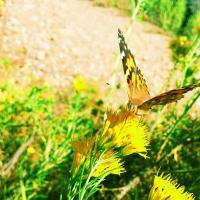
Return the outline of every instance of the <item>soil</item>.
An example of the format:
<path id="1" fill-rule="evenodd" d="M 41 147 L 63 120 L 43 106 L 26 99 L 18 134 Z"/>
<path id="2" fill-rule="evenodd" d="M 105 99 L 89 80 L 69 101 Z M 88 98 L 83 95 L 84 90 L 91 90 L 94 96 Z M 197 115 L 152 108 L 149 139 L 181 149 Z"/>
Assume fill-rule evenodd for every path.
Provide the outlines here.
<path id="1" fill-rule="evenodd" d="M 89 82 L 95 83 L 99 86 L 99 90 L 104 92 L 110 87 L 112 87 L 112 82 L 120 83 L 124 89 L 125 81 L 123 75 L 121 62 L 116 65 L 116 59 L 119 53 L 117 33 L 118 28 L 125 32 L 130 23 L 130 17 L 126 16 L 116 9 L 95 6 L 91 1 L 83 0 L 58 0 L 54 1 L 50 0 L 30 0 L 26 1 L 22 0 L 7 0 L 0 20 L 1 36 L 1 55 L 5 55 L 17 65 L 14 76 L 17 81 L 26 82 L 27 77 L 34 77 L 57 88 L 66 88 L 70 86 L 77 75 L 81 75 Z M 151 94 L 157 94 L 164 83 L 169 71 L 173 64 L 170 59 L 171 53 L 168 47 L 170 39 L 170 37 L 166 35 L 156 26 L 146 22 L 135 21 L 131 26 L 132 30 L 131 34 L 127 38 L 129 47 L 133 52 L 137 63 L 147 81 Z M 126 98 L 126 91 L 122 90 L 116 94 L 115 98 L 121 97 Z"/>

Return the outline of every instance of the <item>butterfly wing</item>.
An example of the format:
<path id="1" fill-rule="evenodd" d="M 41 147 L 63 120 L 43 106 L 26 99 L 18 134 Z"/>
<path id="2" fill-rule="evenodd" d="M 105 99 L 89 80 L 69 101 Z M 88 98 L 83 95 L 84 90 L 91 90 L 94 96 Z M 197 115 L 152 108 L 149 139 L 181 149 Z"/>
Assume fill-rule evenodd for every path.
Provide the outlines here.
<path id="1" fill-rule="evenodd" d="M 129 91 L 128 90 L 129 101 L 134 105 L 139 105 L 150 98 L 149 92 L 144 78 L 143 77 L 140 70 L 136 65 L 134 57 L 131 52 L 128 48 L 122 33 L 119 29 L 118 31 L 119 45 L 122 62 L 125 76 L 127 80 Z"/>
<path id="2" fill-rule="evenodd" d="M 152 106 L 159 105 L 164 105 L 179 100 L 184 97 L 184 94 L 191 90 L 192 90 L 197 87 L 200 87 L 200 83 L 197 83 L 199 84 L 187 86 L 182 88 L 171 90 L 167 92 L 161 94 L 150 99 L 146 101 L 140 105 L 139 104 L 138 109 L 144 110 L 148 110 L 151 109 Z"/>

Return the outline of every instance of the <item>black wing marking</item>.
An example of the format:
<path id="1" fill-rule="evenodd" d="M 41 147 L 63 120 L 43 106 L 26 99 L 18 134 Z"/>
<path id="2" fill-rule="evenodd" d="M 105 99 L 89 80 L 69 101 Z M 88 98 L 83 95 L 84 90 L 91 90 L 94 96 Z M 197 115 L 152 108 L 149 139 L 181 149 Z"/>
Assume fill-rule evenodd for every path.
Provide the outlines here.
<path id="1" fill-rule="evenodd" d="M 164 105 L 173 102 L 177 101 L 184 97 L 184 94 L 188 92 L 189 91 L 193 90 L 195 88 L 200 87 L 200 83 L 194 85 L 190 85 L 182 88 L 170 90 L 170 91 L 163 93 L 150 99 L 146 101 L 140 105 L 139 104 L 138 108 L 143 110 L 147 110 L 151 109 L 152 106 L 157 105 Z"/>

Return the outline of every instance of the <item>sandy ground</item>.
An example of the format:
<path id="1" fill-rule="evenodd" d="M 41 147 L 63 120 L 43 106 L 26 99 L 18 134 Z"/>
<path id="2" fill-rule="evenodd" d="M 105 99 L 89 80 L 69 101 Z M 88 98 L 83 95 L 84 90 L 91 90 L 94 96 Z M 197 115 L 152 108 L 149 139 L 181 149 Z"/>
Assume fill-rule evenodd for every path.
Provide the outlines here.
<path id="1" fill-rule="evenodd" d="M 16 0 L 14 1 L 8 0 L 4 10 L 3 15 L 0 19 L 1 37 L 1 54 L 6 55 L 18 65 L 15 74 L 16 81 L 24 81 L 27 76 L 33 76 L 46 82 L 55 87 L 64 88 L 69 87 L 76 76 L 80 74 L 86 78 L 86 80 L 97 83 L 101 91 L 105 91 L 109 86 L 105 83 L 115 80 L 123 85 L 126 83 L 123 77 L 121 62 L 117 68 L 115 67 L 116 59 L 119 51 L 118 47 L 117 30 L 119 28 L 125 31 L 130 22 L 130 18 L 125 16 L 115 9 L 94 6 L 92 2 L 85 0 L 58 0 L 54 1 L 50 0 Z M 170 38 L 164 34 L 155 26 L 148 23 L 135 21 L 132 26 L 132 31 L 128 38 L 128 43 L 130 48 L 134 53 L 137 63 L 140 67 L 146 79 L 152 94 L 157 94 L 164 83 L 169 71 L 172 66 L 170 59 L 171 54 L 168 46 Z M 126 92 L 121 92 L 126 95 Z"/>

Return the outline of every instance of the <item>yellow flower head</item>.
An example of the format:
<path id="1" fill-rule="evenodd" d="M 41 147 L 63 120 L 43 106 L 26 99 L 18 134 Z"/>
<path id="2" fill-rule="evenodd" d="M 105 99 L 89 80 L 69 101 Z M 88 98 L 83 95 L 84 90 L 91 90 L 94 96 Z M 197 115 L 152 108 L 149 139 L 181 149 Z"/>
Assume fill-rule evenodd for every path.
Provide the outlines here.
<path id="1" fill-rule="evenodd" d="M 137 153 L 142 156 L 146 158 L 147 148 L 149 141 L 147 133 L 147 129 L 145 125 L 141 122 L 140 118 L 137 116 L 132 112 L 127 110 L 124 110 L 118 113 L 108 112 L 107 114 L 107 118 L 105 124 L 105 129 L 104 133 L 103 138 L 105 141 L 107 138 L 107 143 L 110 145 L 117 147 L 122 147 L 122 151 L 125 155 L 129 155 L 133 153 Z"/>
<path id="2" fill-rule="evenodd" d="M 74 88 L 77 92 L 81 92 L 86 90 L 87 86 L 86 81 L 82 76 L 77 76 L 74 81 L 73 84 Z"/>
<path id="3" fill-rule="evenodd" d="M 125 171 L 125 170 L 122 165 L 124 165 L 123 164 L 120 158 L 117 158 L 116 153 L 110 150 L 111 151 L 108 151 L 104 154 L 102 156 L 98 163 L 97 161 L 97 166 L 93 174 L 94 177 L 98 177 L 102 175 L 106 175 L 106 176 L 110 174 L 114 174 L 119 175 Z"/>
<path id="4" fill-rule="evenodd" d="M 74 138 L 73 141 L 71 143 L 73 150 L 74 148 L 75 153 L 73 159 L 74 173 L 76 174 L 78 170 L 83 164 L 86 157 L 86 155 L 90 154 L 90 150 L 91 151 L 94 144 L 95 139 L 96 138 L 92 137 L 88 139 L 82 139 L 78 138 L 77 141 L 74 141 Z"/>
<path id="5" fill-rule="evenodd" d="M 74 174 L 76 174 L 79 169 L 83 164 L 85 159 L 85 155 L 82 154 L 78 152 L 75 152 L 74 156 L 73 157 L 73 162 Z"/>
<path id="6" fill-rule="evenodd" d="M 80 138 L 76 141 L 72 141 L 71 143 L 73 148 L 75 151 L 80 153 L 81 154 L 85 155 L 89 153 L 92 149 L 93 147 L 95 150 L 93 151 L 96 151 L 96 145 L 98 143 L 94 142 L 96 141 L 96 137 L 91 137 L 87 139 L 86 138 L 84 139 L 80 139 Z M 94 147 L 95 144 L 95 148 Z"/>
<path id="7" fill-rule="evenodd" d="M 162 174 L 159 176 L 155 176 L 154 183 L 149 195 L 149 200 L 194 200 L 194 198 L 193 194 L 186 192 L 184 192 L 184 188 L 183 186 L 179 186 L 177 182 L 173 180 L 172 179 L 169 175 L 167 176 L 163 176 Z"/>
<path id="8" fill-rule="evenodd" d="M 116 153 L 110 150 L 102 154 L 102 153 L 97 150 L 94 137 L 90 137 L 92 138 L 86 139 L 81 141 L 73 142 L 72 145 L 75 151 L 73 162 L 74 170 L 75 174 L 76 174 L 78 170 L 83 164 L 86 159 L 86 169 L 89 169 L 91 157 L 90 159 L 91 154 L 94 158 L 95 158 L 96 162 L 93 167 L 94 167 L 94 171 L 91 176 L 98 177 L 102 175 L 117 174 L 119 174 L 118 175 L 125 171 L 122 165 L 123 164 L 121 160 L 122 159 L 117 158 L 117 157 Z M 93 150 L 92 154 L 91 153 L 92 149 Z"/>
<path id="9" fill-rule="evenodd" d="M 28 153 L 30 154 L 34 154 L 36 151 L 34 147 L 33 146 L 29 146 L 27 149 Z"/>
<path id="10" fill-rule="evenodd" d="M 185 45 L 188 41 L 187 37 L 185 36 L 181 36 L 177 39 L 179 39 L 179 42 L 181 46 Z"/>

